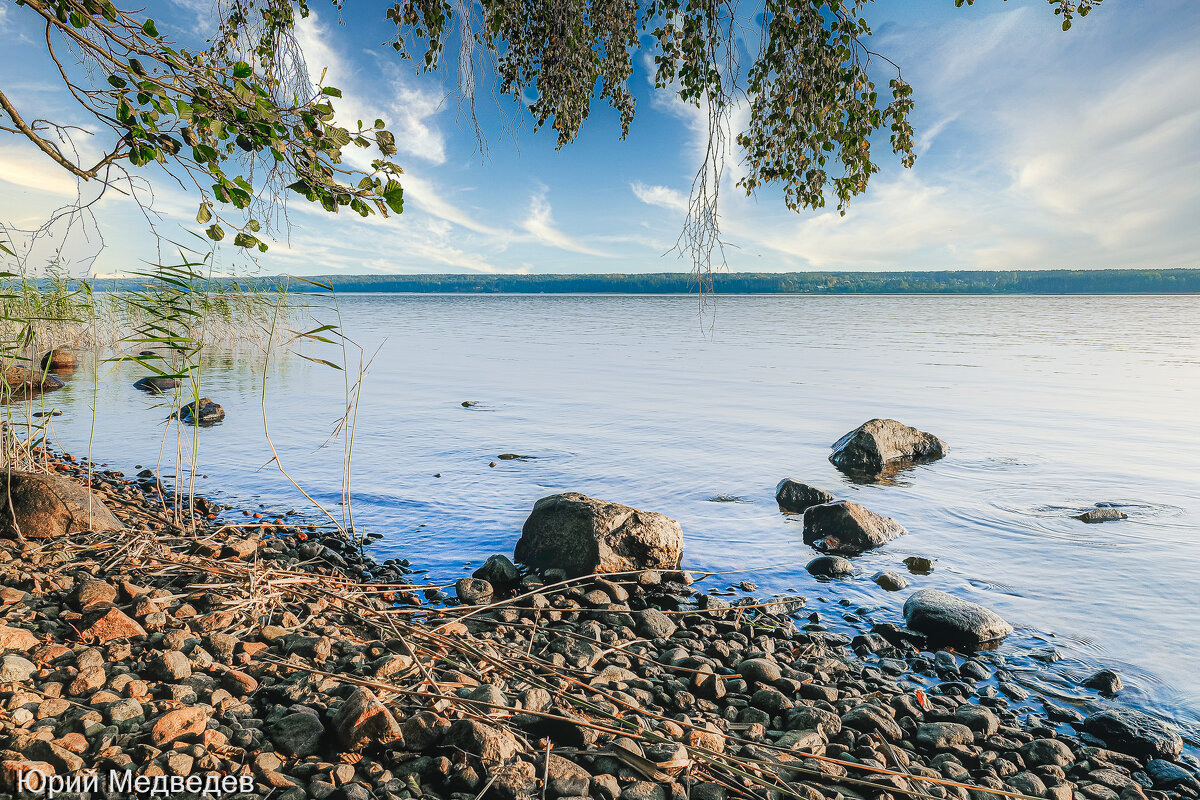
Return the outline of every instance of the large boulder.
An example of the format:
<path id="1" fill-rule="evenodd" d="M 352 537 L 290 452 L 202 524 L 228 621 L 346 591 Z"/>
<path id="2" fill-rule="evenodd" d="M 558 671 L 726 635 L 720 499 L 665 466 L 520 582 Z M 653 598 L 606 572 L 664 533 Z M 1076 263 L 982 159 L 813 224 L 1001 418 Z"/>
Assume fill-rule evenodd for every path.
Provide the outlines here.
<path id="1" fill-rule="evenodd" d="M 12 365 L 0 371 L 0 392 L 3 396 L 2 402 L 16 402 L 26 400 L 36 396 L 40 393 L 60 389 L 65 385 L 63 381 L 40 370 L 33 371 L 22 365 Z"/>
<path id="2" fill-rule="evenodd" d="M 69 372 L 74 370 L 78 364 L 77 353 L 71 349 L 59 347 L 51 350 L 44 354 L 40 362 L 42 371 L 50 371 Z"/>
<path id="3" fill-rule="evenodd" d="M 1128 708 L 1112 708 L 1095 713 L 1085 719 L 1082 727 L 1085 732 L 1103 741 L 1110 749 L 1129 754 L 1144 760 L 1155 759 L 1175 760 L 1181 753 L 1183 745 L 1181 735 L 1169 725 L 1147 714 Z"/>
<path id="4" fill-rule="evenodd" d="M 860 505 L 847 501 L 836 501 L 810 507 L 803 513 L 803 541 L 824 553 L 847 555 L 856 555 L 884 544 L 906 533 L 906 529 L 894 519 L 877 514 Z"/>
<path id="5" fill-rule="evenodd" d="M 922 589 L 911 595 L 904 604 L 903 611 L 908 628 L 925 634 L 934 642 L 974 646 L 999 640 L 1013 632 L 1012 626 L 994 612 L 978 604 L 955 597 L 943 591 L 932 589 Z"/>
<path id="6" fill-rule="evenodd" d="M 62 476 L 12 471 L 7 477 L 7 491 L 0 491 L 0 536 L 11 538 L 47 539 L 84 531 L 114 531 L 124 527 L 99 498 L 86 487 Z"/>
<path id="7" fill-rule="evenodd" d="M 845 435 L 832 445 L 833 451 L 828 460 L 843 472 L 862 475 L 877 475 L 892 467 L 934 460 L 943 456 L 949 450 L 944 442 L 935 436 L 890 419 L 872 419 Z"/>
<path id="8" fill-rule="evenodd" d="M 785 478 L 777 484 L 776 499 L 780 510 L 789 513 L 802 513 L 812 506 L 831 502 L 836 499 L 834 495 L 822 489 L 795 480 L 791 478 Z"/>
<path id="9" fill-rule="evenodd" d="M 535 568 L 561 568 L 570 576 L 648 569 L 673 569 L 680 565 L 683 545 L 682 531 L 678 522 L 660 513 L 642 511 L 631 507 L 592 498 L 579 493 L 562 493 L 539 499 L 523 527 L 522 535 L 514 551 L 515 560 Z"/>

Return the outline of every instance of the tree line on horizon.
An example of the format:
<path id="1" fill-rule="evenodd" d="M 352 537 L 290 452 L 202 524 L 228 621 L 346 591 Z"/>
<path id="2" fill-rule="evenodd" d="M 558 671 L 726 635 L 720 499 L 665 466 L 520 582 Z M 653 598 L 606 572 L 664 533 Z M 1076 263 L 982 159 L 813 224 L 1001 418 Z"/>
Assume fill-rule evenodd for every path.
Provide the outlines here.
<path id="1" fill-rule="evenodd" d="M 1200 269 L 1164 269 L 1160 270 L 1104 269 L 1096 270 L 918 271 L 864 272 L 716 273 L 703 291 L 718 294 L 1200 294 Z M 241 288 L 252 284 L 257 291 L 286 288 L 293 292 L 319 291 L 328 288 L 340 293 L 463 293 L 472 294 L 513 293 L 536 294 L 614 293 L 637 294 L 692 294 L 702 290 L 693 273 L 612 274 L 485 274 L 327 275 L 308 278 L 309 283 L 273 276 L 235 281 Z M 98 279 L 92 283 L 94 290 L 123 290 L 145 285 L 143 278 Z M 234 279 L 212 280 L 214 289 L 235 283 Z"/>

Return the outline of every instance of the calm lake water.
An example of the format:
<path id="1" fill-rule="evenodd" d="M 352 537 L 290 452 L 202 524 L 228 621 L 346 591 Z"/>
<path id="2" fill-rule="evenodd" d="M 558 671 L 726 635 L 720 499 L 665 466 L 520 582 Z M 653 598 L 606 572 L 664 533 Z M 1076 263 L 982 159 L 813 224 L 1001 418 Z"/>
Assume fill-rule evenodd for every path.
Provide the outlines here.
<path id="1" fill-rule="evenodd" d="M 1091 699 L 1072 682 L 1103 664 L 1119 671 L 1127 684 L 1120 700 L 1156 710 L 1193 733 L 1200 726 L 1200 297 L 1052 297 L 798 296 L 722 297 L 702 320 L 694 296 L 349 296 L 341 298 L 344 329 L 376 357 L 366 378 L 354 449 L 354 510 L 359 527 L 384 535 L 373 547 L 378 557 L 408 557 L 434 580 L 456 579 L 493 552 L 510 553 L 535 499 L 568 489 L 668 514 L 684 525 L 687 567 L 746 572 L 709 579 L 707 586 L 753 580 L 762 594 L 795 589 L 825 616 L 845 610 L 827 601 L 843 597 L 897 621 L 906 591 L 889 595 L 869 580 L 878 569 L 904 570 L 903 558 L 921 554 L 938 562 L 931 576 L 913 576 L 913 588 L 938 587 L 994 608 L 1019 629 L 1004 646 L 1027 682 L 1071 702 Z M 201 432 L 200 489 L 246 508 L 304 509 L 303 500 L 271 465 L 260 412 L 261 358 L 213 358 L 203 391 L 227 408 L 226 422 Z M 331 505 L 339 500 L 341 446 L 321 448 L 345 400 L 343 378 L 330 369 L 293 356 L 267 367 L 267 417 L 283 462 L 312 494 Z M 813 483 L 899 520 L 910 534 L 857 559 L 858 578 L 819 585 L 802 567 L 815 554 L 802 543 L 800 520 L 779 514 L 773 488 L 786 475 Z M 826 462 L 831 442 L 871 417 L 892 417 L 941 436 L 951 447 L 947 458 L 902 474 L 894 485 L 855 485 Z M 158 459 L 167 408 L 132 389 L 133 367 L 105 365 L 100 368 L 92 455 L 125 472 Z M 71 453 L 84 454 L 91 434 L 92 378 L 83 368 L 66 389 L 44 399 L 66 412 L 53 423 L 57 438 Z M 1129 520 L 1092 526 L 1070 518 L 1098 502 L 1119 503 Z M 500 452 L 537 457 L 488 466 Z"/>

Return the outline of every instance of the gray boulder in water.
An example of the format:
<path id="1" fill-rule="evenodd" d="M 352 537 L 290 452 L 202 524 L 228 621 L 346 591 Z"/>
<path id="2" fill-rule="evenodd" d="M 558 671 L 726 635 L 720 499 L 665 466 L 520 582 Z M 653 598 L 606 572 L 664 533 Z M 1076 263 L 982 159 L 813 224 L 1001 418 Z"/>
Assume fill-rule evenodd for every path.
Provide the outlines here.
<path id="1" fill-rule="evenodd" d="M 776 493 L 776 499 L 781 511 L 792 513 L 802 513 L 812 506 L 831 502 L 836 499 L 834 495 L 822 489 L 795 480 L 791 478 L 785 478 L 778 483 Z"/>
<path id="2" fill-rule="evenodd" d="M 642 511 L 631 507 L 592 498 L 579 493 L 562 493 L 539 499 L 523 527 L 522 535 L 514 551 L 514 560 L 539 569 L 560 568 L 570 577 L 596 573 L 619 572 L 646 569 L 674 569 L 680 565 L 683 546 L 682 530 L 678 522 L 660 513 Z"/>
<path id="3" fill-rule="evenodd" d="M 803 513 L 803 541 L 824 553 L 847 555 L 855 555 L 880 546 L 906 533 L 905 528 L 893 519 L 873 512 L 858 504 L 847 501 L 836 501 L 810 507 Z"/>
<path id="4" fill-rule="evenodd" d="M 178 420 L 185 422 L 205 426 L 224 420 L 225 414 L 223 407 L 208 398 L 201 398 L 197 401 L 182 406 L 177 413 Z"/>
<path id="5" fill-rule="evenodd" d="M 1083 731 L 1103 741 L 1110 749 L 1129 754 L 1144 760 L 1156 758 L 1170 761 L 1175 759 L 1182 753 L 1183 741 L 1180 734 L 1169 725 L 1147 714 L 1128 708 L 1111 708 L 1091 715 L 1085 719 L 1082 726 Z"/>
<path id="6" fill-rule="evenodd" d="M 999 640 L 1013 632 L 1013 627 L 996 613 L 978 604 L 958 598 L 940 590 L 924 589 L 913 593 L 905 602 L 903 611 L 907 626 L 913 630 L 926 634 L 930 639 L 938 642 L 972 646 Z"/>
<path id="7" fill-rule="evenodd" d="M 863 475 L 876 475 L 894 466 L 931 461 L 942 457 L 948 450 L 948 446 L 938 437 L 890 419 L 872 419 L 842 437 L 832 445 L 833 451 L 828 460 L 844 472 Z"/>
<path id="8" fill-rule="evenodd" d="M 1128 515 L 1113 507 L 1097 507 L 1074 517 L 1086 523 L 1097 523 L 1127 519 Z"/>
<path id="9" fill-rule="evenodd" d="M 854 573 L 853 563 L 844 557 L 825 555 L 811 560 L 806 566 L 806 570 L 814 576 L 832 578 L 841 577 Z"/>

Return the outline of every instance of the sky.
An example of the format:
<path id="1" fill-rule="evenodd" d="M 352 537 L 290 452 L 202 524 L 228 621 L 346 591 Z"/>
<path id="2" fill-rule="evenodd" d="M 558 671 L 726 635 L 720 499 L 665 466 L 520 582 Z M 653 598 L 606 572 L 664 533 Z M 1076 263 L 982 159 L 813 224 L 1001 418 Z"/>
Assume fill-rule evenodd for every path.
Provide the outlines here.
<path id="1" fill-rule="evenodd" d="M 916 167 L 903 170 L 882 141 L 874 150 L 882 169 L 843 217 L 833 209 L 796 214 L 772 188 L 747 197 L 732 185 L 741 168 L 731 152 L 719 209 L 729 271 L 1200 267 L 1200 4 L 1192 0 L 1109 0 L 1065 34 L 1044 0 L 976 0 L 973 6 L 955 10 L 952 0 L 878 0 L 864 12 L 875 31 L 873 48 L 900 64 L 915 93 Z M 684 271 L 691 265 L 672 250 L 683 224 L 685 202 L 700 159 L 704 120 L 698 111 L 651 87 L 643 61 L 630 82 L 639 105 L 630 135 L 622 142 L 616 114 L 597 104 L 577 141 L 557 151 L 552 133 L 535 131 L 512 104 L 494 104 L 487 89 L 480 92 L 486 154 L 461 119 L 452 75 L 419 76 L 384 46 L 387 28 L 371 3 L 352 5 L 342 18 L 321 3 L 299 31 L 310 71 L 343 90 L 338 121 L 384 118 L 396 135 L 406 197 L 404 214 L 387 220 L 328 214 L 298 198 L 288 204 L 290 228 L 253 264 L 230 246 L 218 247 L 212 260 L 218 272 L 276 274 L 446 273 L 610 273 Z M 76 226 L 70 239 L 41 239 L 28 264 L 36 272 L 56 253 L 71 274 L 123 275 L 168 257 L 136 206 L 111 194 L 95 206 L 95 225 Z M 31 115 L 87 123 L 46 62 L 28 10 L 0 0 L 0 87 Z M 74 180 L 26 142 L 0 131 L 0 223 L 34 229 L 79 192 Z M 194 243 L 196 197 L 164 181 L 154 184 L 153 222 L 165 240 Z M 163 0 L 158 27 L 186 39 L 213 24 L 204 0 Z"/>

